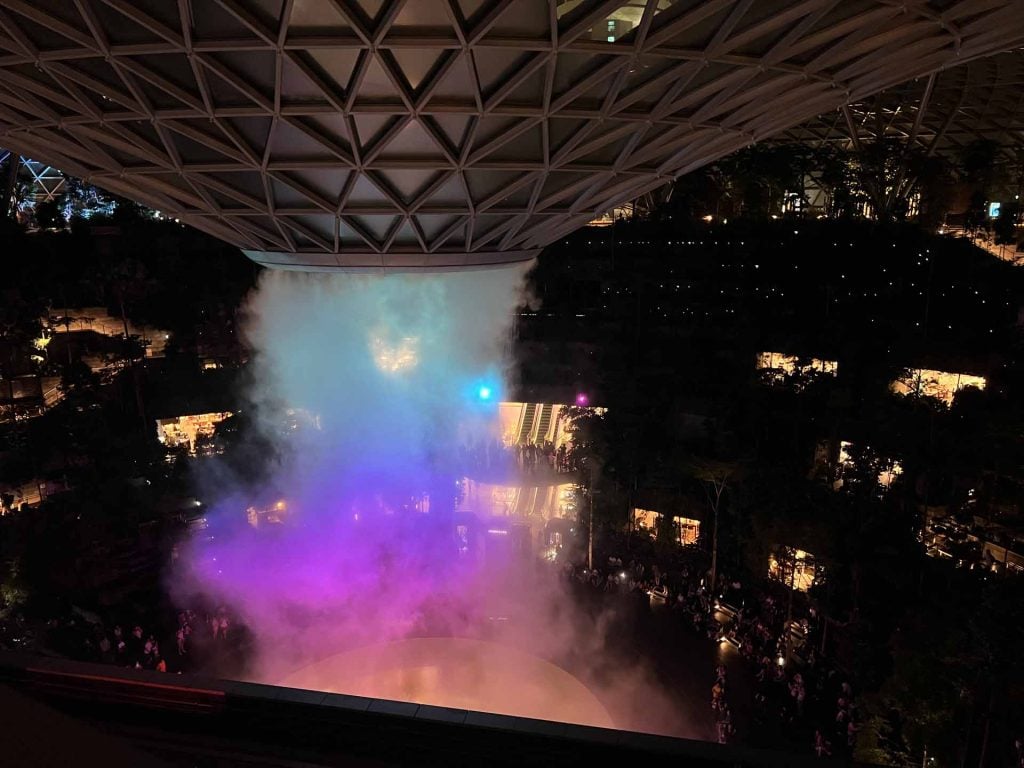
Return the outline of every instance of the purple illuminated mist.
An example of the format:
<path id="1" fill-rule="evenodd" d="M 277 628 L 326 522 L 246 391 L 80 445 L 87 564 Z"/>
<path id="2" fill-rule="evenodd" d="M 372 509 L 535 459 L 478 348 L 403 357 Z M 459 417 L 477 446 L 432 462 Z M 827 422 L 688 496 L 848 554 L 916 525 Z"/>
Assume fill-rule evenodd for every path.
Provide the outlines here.
<path id="1" fill-rule="evenodd" d="M 227 606 L 254 632 L 257 648 L 247 676 L 258 681 L 374 695 L 603 724 L 589 702 L 538 709 L 538 702 L 572 696 L 573 679 L 546 663 L 568 657 L 590 659 L 594 672 L 572 670 L 600 699 L 641 697 L 649 705 L 659 694 L 640 671 L 605 659 L 602 627 L 575 610 L 557 574 L 495 548 L 459 556 L 452 509 L 456 487 L 455 459 L 459 442 L 495 438 L 497 403 L 505 397 L 509 323 L 521 299 L 521 270 L 436 275 L 337 276 L 267 271 L 248 303 L 246 329 L 255 369 L 248 395 L 264 434 L 282 449 L 283 461 L 263 488 L 241 488 L 210 472 L 204 490 L 212 505 L 210 538 L 195 542 L 187 556 L 195 587 Z M 245 510 L 253 499 L 285 498 L 289 515 L 284 525 L 253 528 L 245 523 Z M 520 687 L 483 672 L 523 658 Z M 646 728 L 693 736 L 673 712 L 664 724 L 648 718 Z M 283 428 L 282 405 L 307 413 L 306 423 L 295 431 Z M 360 666 L 358 680 L 345 670 L 345 658 Z M 394 665 L 412 664 L 423 680 Z M 440 644 L 421 638 L 451 638 Z M 553 697 L 544 684 L 563 692 Z"/>

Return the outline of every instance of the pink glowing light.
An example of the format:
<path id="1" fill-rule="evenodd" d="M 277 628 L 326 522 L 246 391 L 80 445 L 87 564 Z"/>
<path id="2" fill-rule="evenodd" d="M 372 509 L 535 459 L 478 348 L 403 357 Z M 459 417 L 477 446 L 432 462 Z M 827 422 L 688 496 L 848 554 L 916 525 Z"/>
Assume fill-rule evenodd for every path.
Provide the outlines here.
<path id="1" fill-rule="evenodd" d="M 588 611 L 574 610 L 574 592 L 555 569 L 538 569 L 528 548 L 543 534 L 543 520 L 505 520 L 482 513 L 467 515 L 455 509 L 467 446 L 490 445 L 497 427 L 503 353 L 510 318 L 519 298 L 519 272 L 480 280 L 471 273 L 449 277 L 355 279 L 273 272 L 266 274 L 248 306 L 247 336 L 259 354 L 252 386 L 265 436 L 280 451 L 269 478 L 254 484 L 246 477 L 219 498 L 203 497 L 211 529 L 192 539 L 168 580 L 174 599 L 184 606 L 198 594 L 225 608 L 252 639 L 244 673 L 247 680 L 595 725 L 629 727 L 693 736 L 642 666 L 611 656 Z M 287 502 L 274 511 L 280 525 L 245 525 L 253 498 L 279 499 L 279 489 L 287 489 Z M 396 329 L 388 350 L 366 348 L 379 326 Z M 281 428 L 300 408 L 315 420 L 316 429 Z M 603 708 L 637 700 L 644 706 L 621 706 L 623 712 L 644 711 L 641 724 Z M 394 340 L 418 339 L 416 364 L 404 365 L 407 356 Z M 666 713 L 665 723 L 650 723 L 650 710 Z M 218 488 L 223 478 L 219 468 L 205 483 Z M 297 403 L 281 416 L 275 403 Z M 383 369 L 374 352 L 390 352 Z M 574 402 L 587 406 L 590 397 L 580 393 Z"/>

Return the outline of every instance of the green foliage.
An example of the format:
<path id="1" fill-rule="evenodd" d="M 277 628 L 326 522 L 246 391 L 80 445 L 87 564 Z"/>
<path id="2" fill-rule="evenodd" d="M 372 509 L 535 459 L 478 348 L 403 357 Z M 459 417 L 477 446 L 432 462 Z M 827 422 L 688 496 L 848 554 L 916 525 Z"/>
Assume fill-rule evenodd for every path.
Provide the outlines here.
<path id="1" fill-rule="evenodd" d="M 1024 670 L 1019 651 L 1024 639 L 1024 608 L 1019 597 L 1019 585 L 1008 579 L 992 581 L 970 573 L 946 571 L 944 580 L 933 580 L 922 601 L 909 601 L 891 641 L 892 673 L 877 692 L 863 700 L 867 721 L 857 744 L 860 759 L 894 765 L 923 754 L 925 748 L 943 765 L 959 762 L 973 731 L 986 711 L 1005 712 L 1013 710 L 1012 692 L 1024 682 Z"/>
<path id="2" fill-rule="evenodd" d="M 882 222 L 902 221 L 908 216 L 911 198 L 920 192 L 919 220 L 928 227 L 941 222 L 951 202 L 951 191 L 958 176 L 969 179 L 984 178 L 985 189 L 991 187 L 991 170 L 994 158 L 990 147 L 977 147 L 959 168 L 942 157 L 928 153 L 905 138 L 885 137 L 849 149 L 829 144 L 814 147 L 802 144 L 758 144 L 740 151 L 676 182 L 672 197 L 658 216 L 675 215 L 695 219 L 709 213 L 724 217 L 763 219 L 783 213 L 786 193 L 803 196 L 807 180 L 811 180 L 826 193 L 826 215 L 833 218 L 869 217 Z"/>
<path id="3" fill-rule="evenodd" d="M 580 468 L 580 484 L 587 497 L 585 504 L 589 505 L 592 498 L 595 530 L 623 531 L 628 523 L 630 478 L 627 458 L 623 455 L 622 445 L 614 440 L 616 424 L 610 417 L 611 411 L 602 414 L 588 408 L 573 408 L 568 409 L 567 414 L 573 438 L 569 461 Z"/>
<path id="4" fill-rule="evenodd" d="M 662 545 L 670 545 L 679 541 L 679 529 L 678 524 L 673 520 L 674 516 L 670 514 L 661 514 L 658 518 L 655 533 L 656 541 Z"/>
<path id="5" fill-rule="evenodd" d="M 116 196 L 114 199 L 114 210 L 112 216 L 112 221 L 118 224 L 132 224 L 141 220 L 148 212 L 144 207 L 134 201 L 122 197 Z"/>
<path id="6" fill-rule="evenodd" d="M 955 755 L 959 748 L 959 732 L 950 726 L 960 720 L 966 695 L 973 689 L 980 659 L 969 632 L 963 625 L 964 605 L 954 608 L 944 601 L 939 605 L 930 605 L 923 610 L 916 610 L 905 618 L 893 640 L 893 674 L 882 687 L 883 700 L 889 708 L 899 712 L 903 738 L 912 754 L 921 754 L 926 746 L 935 754 Z"/>
<path id="7" fill-rule="evenodd" d="M 89 389 L 98 385 L 99 377 L 91 370 L 89 366 L 80 359 L 76 358 L 69 363 L 61 366 L 61 375 L 60 386 L 65 395 L 84 389 Z"/>
<path id="8" fill-rule="evenodd" d="M 941 161 L 928 155 L 918 148 L 909 146 L 903 139 L 887 139 L 866 142 L 853 158 L 855 184 L 870 205 L 874 217 L 881 221 L 900 221 L 907 217 L 910 199 L 926 181 L 932 181 L 943 176 L 944 168 Z"/>
<path id="9" fill-rule="evenodd" d="M 869 765 L 902 766 L 916 763 L 909 759 L 896 734 L 891 717 L 879 713 L 879 710 L 885 711 L 884 705 L 879 703 L 877 695 L 870 694 L 862 698 L 862 716 L 855 746 L 854 757 L 860 763 Z"/>
<path id="10" fill-rule="evenodd" d="M 538 320 L 535 341 L 558 336 L 557 355 L 594 352 L 607 416 L 580 421 L 580 455 L 602 461 L 598 489 L 626 490 L 615 513 L 621 517 L 631 498 L 689 497 L 697 500 L 705 545 L 711 538 L 713 509 L 705 494 L 723 465 L 739 464 L 743 471 L 728 480 L 719 508 L 719 567 L 731 574 L 742 568 L 762 580 L 770 552 L 784 546 L 807 550 L 826 568 L 825 586 L 809 596 L 831 620 L 824 648 L 854 684 L 860 706 L 860 758 L 876 763 L 919 766 L 925 742 L 938 765 L 958 765 L 969 726 L 976 751 L 990 695 L 997 715 L 1010 724 L 1022 722 L 1010 691 L 1024 689 L 1012 649 L 1024 647 L 1018 581 L 988 579 L 925 557 L 918 535 L 922 508 L 946 505 L 968 522 L 980 509 L 1020 509 L 1020 469 L 1024 464 L 1024 373 L 1015 353 L 1021 272 L 952 238 L 939 238 L 907 224 L 879 225 L 861 221 L 744 222 L 734 226 L 679 225 L 667 219 L 584 234 L 550 250 L 538 266 L 548 320 Z M 971 371 L 976 366 L 991 370 L 986 390 L 963 389 L 949 406 L 935 398 L 896 396 L 888 386 L 905 366 Z M 776 378 L 758 376 L 751 365 L 757 351 L 785 350 L 839 361 L 837 376 L 801 373 Z M 878 150 L 878 176 L 904 171 L 925 197 L 928 173 L 945 174 L 889 146 Z M 841 489 L 832 486 L 839 441 L 851 443 Z M 836 184 L 861 172 L 848 154 L 835 155 Z M 573 294 L 585 278 L 595 283 L 596 302 L 574 305 Z M 811 472 L 816 447 L 830 444 L 832 465 Z M 886 489 L 877 477 L 894 459 L 904 472 Z M 670 533 L 670 521 L 662 521 L 662 537 Z M 1005 736 L 992 727 L 992 743 Z M 711 458 L 704 467 L 693 456 Z"/>
<path id="11" fill-rule="evenodd" d="M 720 161 L 716 165 L 722 179 L 721 187 L 735 214 L 753 218 L 765 218 L 780 210 L 784 194 L 788 192 L 803 194 L 804 176 L 811 168 L 811 151 L 808 147 L 796 144 L 772 145 L 755 144 Z"/>
<path id="12" fill-rule="evenodd" d="M 53 200 L 39 202 L 35 207 L 34 212 L 34 217 L 37 225 L 43 229 L 52 229 L 63 228 L 65 223 L 61 213 L 61 207 L 58 201 Z"/>
<path id="13" fill-rule="evenodd" d="M 18 558 L 12 558 L 6 565 L 5 572 L 0 580 L 0 619 L 8 617 L 18 611 L 28 599 L 29 593 L 20 572 L 20 566 Z"/>
<path id="14" fill-rule="evenodd" d="M 994 179 L 995 170 L 997 166 L 996 159 L 999 149 L 995 141 L 979 139 L 967 145 L 960 151 L 958 159 L 959 167 L 963 179 L 969 183 L 980 186 L 984 194 Z"/>
<path id="15" fill-rule="evenodd" d="M 1008 201 L 1001 204 L 999 216 L 994 223 L 993 229 L 995 236 L 995 242 L 998 244 L 1012 244 L 1016 243 L 1016 223 L 1020 213 L 1020 205 L 1014 201 Z"/>

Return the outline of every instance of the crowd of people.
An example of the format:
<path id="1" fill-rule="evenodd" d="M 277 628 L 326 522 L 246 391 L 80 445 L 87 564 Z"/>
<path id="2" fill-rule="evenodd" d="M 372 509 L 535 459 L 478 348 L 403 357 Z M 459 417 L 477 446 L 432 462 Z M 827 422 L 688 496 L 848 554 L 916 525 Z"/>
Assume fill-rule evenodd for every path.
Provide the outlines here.
<path id="1" fill-rule="evenodd" d="M 77 660 L 110 664 L 125 668 L 166 672 L 198 671 L 217 653 L 228 648 L 230 638 L 234 649 L 236 637 L 233 624 L 225 606 L 199 613 L 191 609 L 182 609 L 177 612 L 176 628 L 172 631 L 170 623 L 152 619 L 147 621 L 137 616 L 126 621 L 117 618 L 108 620 L 94 613 L 71 609 L 34 630 L 22 620 L 20 635 L 27 640 L 19 645 L 27 650 L 43 648 Z"/>
<path id="2" fill-rule="evenodd" d="M 522 474 L 558 474 L 572 472 L 578 468 L 566 444 L 557 446 L 550 440 L 504 443 L 498 439 L 461 445 L 459 458 L 460 470 L 467 474 L 491 474 L 516 472 Z"/>
<path id="3" fill-rule="evenodd" d="M 49 619 L 36 631 L 26 628 L 24 636 L 33 638 L 30 647 L 41 641 L 43 647 L 74 659 L 111 664 L 127 668 L 152 670 L 162 672 L 168 672 L 168 659 L 161 644 L 159 631 L 142 620 L 116 621 L 105 621 L 93 613 L 73 609 L 63 615 Z"/>
<path id="4" fill-rule="evenodd" d="M 782 736 L 788 747 L 803 748 L 822 757 L 851 754 L 858 729 L 858 707 L 849 682 L 820 652 L 821 617 L 803 601 L 794 607 L 789 594 L 772 584 L 752 585 L 726 575 L 720 576 L 717 589 L 711 590 L 702 552 L 687 548 L 668 554 L 634 539 L 631 546 L 624 541 L 613 542 L 613 550 L 600 553 L 599 566 L 566 565 L 567 577 L 601 595 L 630 593 L 669 615 L 722 649 L 719 660 L 734 652 L 748 664 L 749 676 L 732 667 L 743 683 L 735 687 L 728 678 L 726 666 L 718 660 L 710 676 L 710 703 L 718 742 L 726 743 L 754 732 Z M 109 663 L 127 668 L 172 672 L 213 670 L 222 675 L 225 656 L 244 657 L 239 638 L 247 631 L 233 621 L 226 607 L 202 605 L 197 609 L 185 608 L 163 611 L 164 621 L 122 614 L 112 621 L 76 612 L 48 623 L 46 645 L 72 658 Z M 530 460 L 526 450 L 516 450 L 516 460 Z M 633 553 L 623 558 L 612 551 Z"/>
<path id="5" fill-rule="evenodd" d="M 728 743 L 735 730 L 732 721 L 732 711 L 726 696 L 727 686 L 727 671 L 725 665 L 717 664 L 715 672 L 715 682 L 711 690 L 711 707 L 715 714 L 717 739 L 720 744 Z"/>
<path id="6" fill-rule="evenodd" d="M 624 563 L 621 557 L 609 555 L 599 567 L 567 566 L 570 578 L 603 592 L 634 592 L 646 594 L 653 605 L 677 614 L 689 627 L 705 636 L 708 642 L 731 646 L 746 662 L 754 679 L 753 701 L 735 701 L 723 665 L 716 664 L 710 698 L 719 743 L 728 743 L 736 733 L 735 710 L 750 711 L 750 730 L 782 736 L 788 746 L 811 751 L 822 757 L 851 754 L 856 740 L 858 710 L 851 686 L 837 668 L 819 653 L 822 623 L 820 615 L 811 607 L 795 609 L 768 585 L 745 585 L 736 579 L 721 575 L 714 593 L 707 587 L 708 577 L 698 554 L 684 551 L 665 563 L 652 556 L 634 556 Z"/>
<path id="7" fill-rule="evenodd" d="M 122 625 L 116 624 L 108 635 L 101 626 L 93 630 L 97 637 L 101 660 L 111 661 L 119 666 L 153 670 L 161 672 L 167 672 L 167 661 L 161 653 L 159 643 L 154 634 L 143 632 L 142 626 L 136 625 L 126 637 Z"/>

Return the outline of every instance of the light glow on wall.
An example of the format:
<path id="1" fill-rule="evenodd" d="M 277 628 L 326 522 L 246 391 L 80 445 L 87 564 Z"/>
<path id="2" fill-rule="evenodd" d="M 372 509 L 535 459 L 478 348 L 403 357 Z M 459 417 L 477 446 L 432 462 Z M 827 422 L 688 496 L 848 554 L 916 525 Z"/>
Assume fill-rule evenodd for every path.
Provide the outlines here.
<path id="1" fill-rule="evenodd" d="M 498 415 L 502 442 L 506 445 L 511 445 L 531 443 L 538 444 L 550 442 L 557 448 L 564 444 L 571 444 L 571 424 L 567 417 L 566 404 L 507 402 L 503 401 L 498 404 Z M 590 412 L 600 415 L 606 412 L 606 408 L 589 405 L 590 399 L 586 393 L 578 393 L 574 403 L 576 408 L 585 408 Z"/>
<path id="2" fill-rule="evenodd" d="M 169 448 L 186 447 L 189 453 L 195 454 L 199 438 L 212 438 L 217 424 L 233 415 L 231 412 L 213 412 L 209 413 L 186 415 L 156 421 L 157 437 L 160 442 Z"/>
<path id="3" fill-rule="evenodd" d="M 678 544 L 685 546 L 694 544 L 698 541 L 700 534 L 700 520 L 679 516 L 672 516 L 673 527 L 676 532 Z M 659 523 L 662 513 L 647 509 L 633 508 L 633 524 L 636 530 L 647 532 L 652 535 L 657 536 Z"/>
<path id="4" fill-rule="evenodd" d="M 925 369 L 908 369 L 904 374 L 890 383 L 890 390 L 897 394 L 907 396 L 922 396 L 933 397 L 951 405 L 957 392 L 970 385 L 984 391 L 987 381 L 984 377 L 972 374 Z"/>
<path id="5" fill-rule="evenodd" d="M 778 581 L 795 590 L 805 592 L 813 586 L 817 577 L 817 566 L 813 555 L 803 550 L 784 546 L 780 551 L 769 556 L 768 567 L 769 578 Z"/>
<path id="6" fill-rule="evenodd" d="M 786 375 L 791 375 L 799 373 L 817 372 L 833 376 L 837 375 L 838 367 L 838 361 L 801 357 L 778 352 L 762 352 L 757 355 L 756 369 L 770 372 L 774 380 L 779 381 Z"/>
<path id="7" fill-rule="evenodd" d="M 877 476 L 877 481 L 880 486 L 887 489 L 891 486 L 892 482 L 904 472 L 900 460 L 878 457 L 882 466 Z M 839 477 L 835 480 L 833 488 L 837 490 L 842 487 L 844 482 L 842 476 L 847 469 L 852 469 L 854 465 L 850 451 L 852 444 L 848 441 L 841 441 L 839 456 Z"/>

